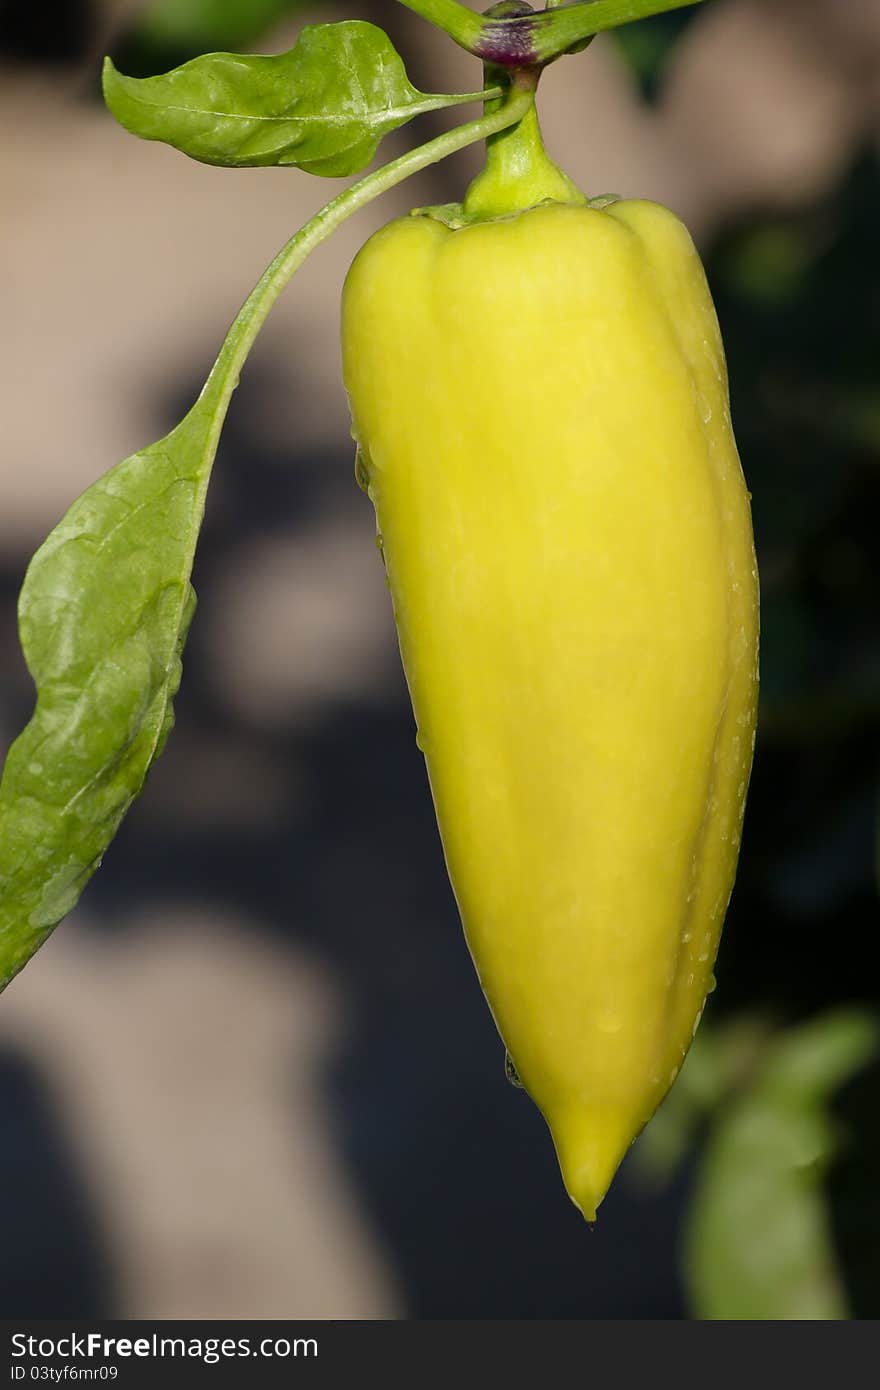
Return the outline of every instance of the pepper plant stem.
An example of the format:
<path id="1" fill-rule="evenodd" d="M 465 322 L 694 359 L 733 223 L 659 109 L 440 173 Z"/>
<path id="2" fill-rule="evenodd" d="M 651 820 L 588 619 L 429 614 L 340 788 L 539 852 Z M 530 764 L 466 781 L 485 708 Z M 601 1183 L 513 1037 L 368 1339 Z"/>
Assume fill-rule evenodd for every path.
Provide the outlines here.
<path id="1" fill-rule="evenodd" d="M 478 15 L 457 0 L 399 0 L 407 7 L 446 32 L 460 47 L 484 60 L 506 67 L 548 63 L 598 33 L 639 19 L 703 2 L 699 0 L 582 0 L 578 3 L 556 3 L 544 10 L 518 17 L 498 18 Z"/>
<path id="2" fill-rule="evenodd" d="M 463 205 L 465 216 L 474 219 L 507 215 L 549 199 L 559 203 L 585 204 L 586 198 L 569 177 L 548 155 L 543 144 L 536 108 L 534 103 L 517 124 L 493 135 L 487 142 L 487 163 L 468 188 Z"/>
<path id="3" fill-rule="evenodd" d="M 475 53 L 477 44 L 482 33 L 486 27 L 486 22 L 481 15 L 455 0 L 400 0 L 400 2 L 437 27 L 442 29 L 457 43 L 471 53 Z"/>

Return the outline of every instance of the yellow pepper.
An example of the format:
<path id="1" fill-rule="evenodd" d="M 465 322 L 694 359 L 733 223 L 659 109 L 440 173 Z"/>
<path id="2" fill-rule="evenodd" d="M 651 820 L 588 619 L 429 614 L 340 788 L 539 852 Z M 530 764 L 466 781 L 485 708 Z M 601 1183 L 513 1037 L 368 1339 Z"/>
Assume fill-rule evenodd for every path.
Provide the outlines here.
<path id="1" fill-rule="evenodd" d="M 754 740 L 757 687 L 758 589 L 747 493 L 731 427 L 723 348 L 704 273 L 688 233 L 673 213 L 651 202 L 618 200 L 596 208 L 549 178 L 556 197 L 518 211 L 503 164 L 512 161 L 509 141 L 477 184 L 463 207 L 401 218 L 372 236 L 351 267 L 343 298 L 343 365 L 363 478 L 375 507 L 405 669 L 453 888 L 478 976 L 517 1074 L 550 1126 L 569 1195 L 590 1221 L 627 1149 L 673 1083 L 701 1017 L 734 876 Z"/>

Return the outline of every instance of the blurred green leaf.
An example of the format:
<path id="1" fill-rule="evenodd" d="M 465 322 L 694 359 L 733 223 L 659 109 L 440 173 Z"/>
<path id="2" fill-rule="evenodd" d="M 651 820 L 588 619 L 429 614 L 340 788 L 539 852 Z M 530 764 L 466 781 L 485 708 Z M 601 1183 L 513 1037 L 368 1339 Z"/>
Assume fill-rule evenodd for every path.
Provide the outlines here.
<path id="1" fill-rule="evenodd" d="M 717 1320 L 837 1320 L 849 1317 L 845 1295 L 834 1252 L 823 1188 L 824 1172 L 835 1150 L 835 1134 L 825 1108 L 833 1091 L 866 1063 L 878 1045 L 877 1020 L 857 1010 L 844 1010 L 783 1034 L 769 1049 L 751 1085 L 718 1122 L 704 1157 L 686 1231 L 685 1272 L 696 1317 Z"/>
<path id="2" fill-rule="evenodd" d="M 696 1132 L 707 1116 L 752 1074 L 763 1052 L 770 1030 L 769 1021 L 745 1014 L 719 1026 L 701 1026 L 675 1084 L 639 1139 L 634 1152 L 634 1170 L 654 1185 L 668 1181 L 693 1143 Z"/>
<path id="3" fill-rule="evenodd" d="M 762 307 L 777 308 L 794 301 L 803 291 L 807 277 L 821 252 L 825 249 L 826 232 L 818 226 L 813 226 L 803 220 L 760 223 L 743 229 L 731 239 L 720 267 L 734 292 L 744 299 Z"/>
<path id="4" fill-rule="evenodd" d="M 612 30 L 610 37 L 622 55 L 645 97 L 652 100 L 657 96 L 661 86 L 665 66 L 679 39 L 697 16 L 698 11 L 687 9 L 642 19 L 637 23 L 624 24 Z"/>
<path id="5" fill-rule="evenodd" d="M 151 45 L 202 52 L 217 48 L 233 48 L 248 44 L 266 33 L 270 27 L 287 14 L 304 9 L 308 0 L 154 0 L 144 10 L 137 26 L 137 35 Z"/>

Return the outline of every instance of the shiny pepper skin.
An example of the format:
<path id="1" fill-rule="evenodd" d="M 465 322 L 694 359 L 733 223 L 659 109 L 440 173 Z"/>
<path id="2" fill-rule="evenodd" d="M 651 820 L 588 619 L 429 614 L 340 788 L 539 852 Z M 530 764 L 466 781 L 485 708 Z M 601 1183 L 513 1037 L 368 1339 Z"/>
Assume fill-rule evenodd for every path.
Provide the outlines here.
<path id="1" fill-rule="evenodd" d="M 551 1128 L 568 1194 L 591 1220 L 620 1162 L 672 1084 L 700 1022 L 735 872 L 754 738 L 757 694 L 758 592 L 749 503 L 731 426 L 723 348 L 704 273 L 687 231 L 670 211 L 647 201 L 615 201 L 601 208 L 552 203 L 454 228 L 428 214 L 402 218 L 372 236 L 349 270 L 343 302 L 343 368 L 365 482 L 376 510 L 402 655 L 451 879 L 480 981 L 517 1073 Z"/>

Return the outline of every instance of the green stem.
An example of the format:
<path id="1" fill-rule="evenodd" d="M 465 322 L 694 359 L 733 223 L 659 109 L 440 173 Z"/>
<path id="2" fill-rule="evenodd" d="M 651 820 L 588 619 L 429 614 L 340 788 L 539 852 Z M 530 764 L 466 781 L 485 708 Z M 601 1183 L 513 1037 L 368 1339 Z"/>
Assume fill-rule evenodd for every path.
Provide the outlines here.
<path id="1" fill-rule="evenodd" d="M 439 136 L 363 178 L 328 203 L 288 241 L 268 267 L 235 318 L 194 409 L 208 408 L 212 414 L 212 443 L 215 447 L 231 396 L 248 353 L 277 298 L 310 253 L 350 216 L 385 192 L 421 170 L 466 147 L 518 123 L 534 103 L 534 79 L 517 74 L 512 82 L 507 100 L 499 108 Z"/>
<path id="2" fill-rule="evenodd" d="M 416 106 L 412 108 L 414 114 L 421 115 L 433 111 L 443 110 L 461 105 L 482 102 L 486 103 L 499 100 L 503 98 L 507 90 L 506 86 L 497 85 L 485 88 L 479 91 L 468 93 L 442 94 L 426 94 L 421 102 Z"/>
<path id="3" fill-rule="evenodd" d="M 494 18 L 478 15 L 457 0 L 399 0 L 403 4 L 446 32 L 460 47 L 488 62 L 510 68 L 547 64 L 566 52 L 585 46 L 585 41 L 597 33 L 643 18 L 703 2 L 699 0 L 581 0 L 577 3 L 551 3 L 548 9 L 520 17 Z"/>
<path id="4" fill-rule="evenodd" d="M 673 10 L 692 6 L 704 0 L 585 0 L 577 4 L 561 4 L 536 15 L 536 37 L 535 44 L 539 59 L 545 62 L 559 56 L 581 40 L 637 20 Z"/>
<path id="5" fill-rule="evenodd" d="M 400 2 L 437 27 L 442 29 L 460 46 L 470 53 L 476 53 L 476 45 L 485 27 L 485 22 L 480 15 L 456 0 L 400 0 Z"/>
<path id="6" fill-rule="evenodd" d="M 465 217 L 470 220 L 497 217 L 534 206 L 546 200 L 581 205 L 587 201 L 584 195 L 547 153 L 543 143 L 536 109 L 533 103 L 517 124 L 493 135 L 487 141 L 487 164 L 468 187 L 463 204 Z"/>

